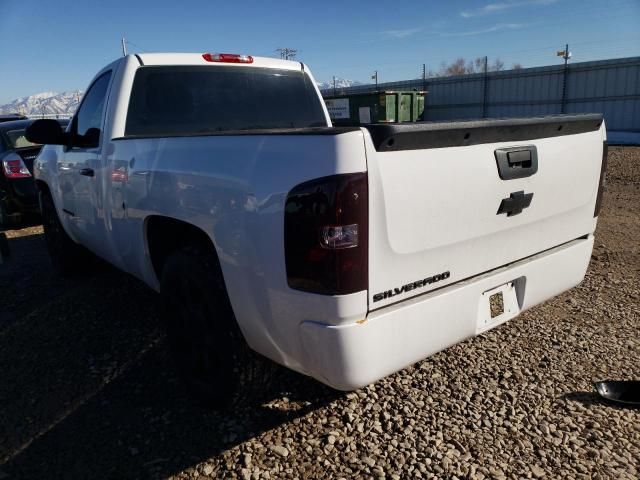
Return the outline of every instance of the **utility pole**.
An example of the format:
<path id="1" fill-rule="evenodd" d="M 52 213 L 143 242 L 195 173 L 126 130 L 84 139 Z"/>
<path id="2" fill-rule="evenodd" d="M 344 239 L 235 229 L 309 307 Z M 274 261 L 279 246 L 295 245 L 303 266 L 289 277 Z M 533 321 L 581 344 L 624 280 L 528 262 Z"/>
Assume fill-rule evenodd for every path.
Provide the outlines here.
<path id="1" fill-rule="evenodd" d="M 487 117 L 487 107 L 488 85 L 488 58 L 486 55 L 484 58 L 484 68 L 483 91 L 483 112 L 482 117 L 485 118 Z"/>
<path id="2" fill-rule="evenodd" d="M 562 57 L 564 60 L 563 81 L 562 86 L 561 113 L 566 113 L 567 82 L 568 74 L 568 61 L 571 57 L 571 53 L 569 50 L 569 45 L 566 43 L 564 51 L 557 51 L 556 55 Z"/>
<path id="3" fill-rule="evenodd" d="M 376 70 L 372 76 L 371 79 L 375 79 L 375 83 L 376 89 L 377 91 L 378 85 L 378 71 Z"/>
<path id="4" fill-rule="evenodd" d="M 422 74 L 423 86 L 422 90 L 425 91 L 426 91 L 426 64 L 423 63 L 422 68 Z"/>
<path id="5" fill-rule="evenodd" d="M 333 76 L 333 93 L 335 97 L 336 94 L 336 78 L 337 77 Z"/>
<path id="6" fill-rule="evenodd" d="M 286 48 L 279 48 L 275 50 L 280 53 L 280 57 L 283 59 L 288 60 L 293 60 L 298 52 L 297 49 L 293 49 L 284 47 Z"/>
<path id="7" fill-rule="evenodd" d="M 569 50 L 569 46 L 567 43 L 565 46 L 565 49 L 562 56 L 564 59 L 564 65 L 566 66 L 568 65 L 568 61 L 571 57 L 571 54 Z"/>
<path id="8" fill-rule="evenodd" d="M 123 56 L 125 56 L 127 55 L 126 44 L 125 37 L 122 37 L 121 40 L 122 50 Z"/>

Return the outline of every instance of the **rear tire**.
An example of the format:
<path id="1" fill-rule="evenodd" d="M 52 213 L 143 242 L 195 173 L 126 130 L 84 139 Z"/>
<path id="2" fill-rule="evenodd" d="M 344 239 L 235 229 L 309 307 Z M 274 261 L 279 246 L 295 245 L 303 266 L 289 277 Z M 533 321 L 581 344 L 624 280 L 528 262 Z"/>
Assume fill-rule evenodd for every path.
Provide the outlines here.
<path id="1" fill-rule="evenodd" d="M 0 232 L 0 264 L 1 264 L 10 257 L 10 250 L 8 241 L 6 236 L 4 232 Z"/>
<path id="2" fill-rule="evenodd" d="M 52 264 L 57 273 L 63 276 L 70 276 L 87 270 L 88 265 L 93 264 L 94 260 L 93 256 L 83 247 L 74 242 L 68 235 L 64 229 L 61 223 L 51 196 L 48 192 L 41 191 L 40 196 L 41 212 L 45 239 Z"/>
<path id="3" fill-rule="evenodd" d="M 251 403 L 263 391 L 274 365 L 249 349 L 238 326 L 227 294 L 217 256 L 208 247 L 190 246 L 178 250 L 168 258 L 162 270 L 161 289 L 169 345 L 180 374 L 189 392 L 206 407 L 220 409 L 234 405 Z"/>
<path id="4" fill-rule="evenodd" d="M 0 201 L 0 228 L 3 229 L 9 228 L 7 223 L 8 221 L 6 210 L 4 205 L 2 201 Z"/>
<path id="5" fill-rule="evenodd" d="M 4 202 L 0 200 L 0 228 L 5 229 L 9 229 L 16 225 L 18 225 L 21 221 L 21 214 L 17 213 L 10 214 Z"/>

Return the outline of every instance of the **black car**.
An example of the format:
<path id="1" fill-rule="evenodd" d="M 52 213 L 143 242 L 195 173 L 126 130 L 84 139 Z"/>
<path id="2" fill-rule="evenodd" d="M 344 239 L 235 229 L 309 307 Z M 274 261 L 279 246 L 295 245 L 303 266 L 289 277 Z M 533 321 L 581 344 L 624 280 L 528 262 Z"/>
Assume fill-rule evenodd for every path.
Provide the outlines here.
<path id="1" fill-rule="evenodd" d="M 33 172 L 33 161 L 43 146 L 31 143 L 25 138 L 25 130 L 34 120 L 26 120 L 9 121 L 0 123 L 0 227 L 7 227 L 19 222 L 23 214 L 38 212 L 38 199 L 35 184 L 32 176 Z M 66 127 L 68 120 L 59 120 L 62 126 Z"/>
<path id="2" fill-rule="evenodd" d="M 27 119 L 27 117 L 23 115 L 14 113 L 10 114 L 0 114 L 0 123 L 10 121 L 20 120 Z"/>

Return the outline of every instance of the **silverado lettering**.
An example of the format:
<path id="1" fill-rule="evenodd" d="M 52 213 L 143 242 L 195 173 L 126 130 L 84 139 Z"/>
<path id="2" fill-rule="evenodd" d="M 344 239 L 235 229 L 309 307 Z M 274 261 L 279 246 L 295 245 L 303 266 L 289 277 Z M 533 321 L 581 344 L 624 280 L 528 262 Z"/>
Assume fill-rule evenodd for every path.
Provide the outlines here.
<path id="1" fill-rule="evenodd" d="M 419 288 L 423 288 L 433 283 L 446 279 L 450 277 L 450 272 L 448 271 L 404 285 L 399 288 L 397 287 L 392 290 L 388 290 L 380 293 L 374 294 L 373 299 L 374 302 L 393 297 L 400 294 Z"/>

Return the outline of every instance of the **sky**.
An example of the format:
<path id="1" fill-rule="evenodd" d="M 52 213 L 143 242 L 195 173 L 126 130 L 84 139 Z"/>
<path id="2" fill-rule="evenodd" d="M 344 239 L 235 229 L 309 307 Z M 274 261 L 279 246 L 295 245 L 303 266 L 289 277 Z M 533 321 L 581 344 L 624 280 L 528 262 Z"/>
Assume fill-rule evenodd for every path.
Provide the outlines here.
<path id="1" fill-rule="evenodd" d="M 509 67 L 517 62 L 526 67 L 562 63 L 555 53 L 569 43 L 573 62 L 640 55 L 640 0 L 490 0 L 486 1 L 386 0 L 351 0 L 311 2 L 307 0 L 261 1 L 177 0 L 105 0 L 101 1 L 41 0 L 0 0 L 0 30 L 1 46 L 0 104 L 39 92 L 84 89 L 97 71 L 121 55 L 121 37 L 126 37 L 128 52 L 211 52 L 244 53 L 262 56 L 278 56 L 276 49 L 282 47 L 298 49 L 297 59 L 311 67 L 317 81 L 329 81 L 335 76 L 369 83 L 373 71 L 377 69 L 379 82 L 418 78 L 425 63 L 430 70 L 437 71 L 443 62 L 450 62 L 459 57 L 470 59 L 487 55 L 490 63 L 498 57 Z"/>

